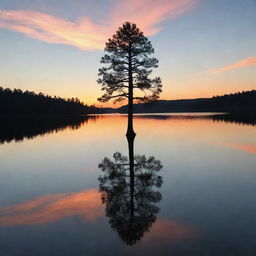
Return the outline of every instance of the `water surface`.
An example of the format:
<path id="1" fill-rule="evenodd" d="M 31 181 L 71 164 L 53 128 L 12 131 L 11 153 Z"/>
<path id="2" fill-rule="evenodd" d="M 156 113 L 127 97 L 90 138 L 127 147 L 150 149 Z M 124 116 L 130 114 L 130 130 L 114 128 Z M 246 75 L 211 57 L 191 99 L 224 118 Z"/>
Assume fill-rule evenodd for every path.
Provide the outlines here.
<path id="1" fill-rule="evenodd" d="M 134 154 L 148 158 L 152 155 L 161 166 L 156 174 L 163 180 L 161 186 L 142 186 L 137 184 L 137 194 L 134 221 L 137 225 L 130 236 L 136 237 L 131 244 L 127 238 L 128 222 L 118 222 L 118 217 L 128 216 L 130 202 L 126 192 L 129 188 L 121 189 L 120 193 L 111 194 L 109 207 L 102 203 L 102 194 L 99 190 L 101 182 L 98 178 L 104 174 L 99 166 L 106 157 L 114 163 L 113 153 L 118 152 L 128 157 L 128 144 L 125 136 L 127 119 L 125 115 L 90 116 L 79 120 L 55 122 L 35 121 L 31 123 L 27 121 L 7 122 L 2 125 L 0 137 L 0 255 L 155 255 L 242 255 L 255 255 L 256 247 L 256 207 L 255 203 L 256 179 L 256 134 L 255 123 L 247 120 L 239 120 L 213 114 L 155 114 L 135 116 L 134 125 L 137 135 L 134 142 Z M 112 187 L 117 188 L 116 183 L 110 182 Z"/>

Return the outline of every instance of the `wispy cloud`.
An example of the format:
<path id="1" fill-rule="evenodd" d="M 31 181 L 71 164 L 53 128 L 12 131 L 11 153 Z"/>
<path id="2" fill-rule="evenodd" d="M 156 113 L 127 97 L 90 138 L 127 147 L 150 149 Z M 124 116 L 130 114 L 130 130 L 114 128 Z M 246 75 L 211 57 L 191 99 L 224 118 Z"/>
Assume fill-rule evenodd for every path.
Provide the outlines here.
<path id="1" fill-rule="evenodd" d="M 90 222 L 96 221 L 104 216 L 104 206 L 101 200 L 101 195 L 97 189 L 89 189 L 75 193 L 60 193 L 44 195 L 23 203 L 18 204 L 3 208 L 0 208 L 0 227 L 24 226 L 39 225 L 47 223 L 55 222 L 64 218 L 74 216 L 78 216 L 84 220 Z M 163 219 L 159 218 L 153 225 L 150 232 L 146 233 L 142 241 L 141 246 L 148 245 L 160 244 L 163 242 L 175 242 L 184 239 L 194 239 L 198 232 L 195 227 L 168 219 Z"/>
<path id="2" fill-rule="evenodd" d="M 198 234 L 198 230 L 193 226 L 181 223 L 173 220 L 165 219 L 160 219 L 156 221 L 156 222 L 152 227 L 152 228 L 149 232 L 145 234 L 145 236 L 142 241 L 141 246 L 148 245 L 160 244 L 166 242 L 170 243 L 185 239 L 191 239 L 195 238 Z"/>
<path id="3" fill-rule="evenodd" d="M 169 18 L 175 18 L 181 16 L 192 8 L 196 2 L 196 0 L 135 0 L 128 1 L 120 0 L 115 2 L 111 13 L 106 15 L 103 23 L 94 23 L 90 17 L 83 17 L 74 22 L 50 15 L 30 10 L 0 10 L 0 28 L 3 28 L 25 34 L 29 37 L 49 43 L 72 45 L 82 50 L 90 50 L 103 49 L 105 40 L 114 33 L 117 27 L 121 25 L 125 21 L 130 21 L 136 23 L 146 35 L 153 35 L 159 32 L 161 29 L 160 23 Z"/>
<path id="4" fill-rule="evenodd" d="M 214 74 L 222 72 L 229 70 L 236 69 L 244 67 L 255 66 L 256 64 L 256 56 L 252 57 L 250 57 L 248 58 L 234 63 L 217 69 L 212 70 L 208 71 L 212 74 Z"/>
<path id="5" fill-rule="evenodd" d="M 63 218 L 73 216 L 79 216 L 88 221 L 94 221 L 100 217 L 104 216 L 104 209 L 101 202 L 100 193 L 95 189 L 90 189 L 92 190 L 87 190 L 76 193 L 65 193 L 51 194 L 33 199 L 33 200 L 23 203 L 0 209 L 0 226 L 30 225 L 37 225 L 46 223 L 50 222 L 54 222 Z"/>
<path id="6" fill-rule="evenodd" d="M 256 154 L 256 145 L 246 144 L 226 144 L 226 146 L 231 147 L 231 148 L 241 150 L 247 153 L 252 154 Z"/>
<path id="7" fill-rule="evenodd" d="M 28 36 L 48 43 L 63 44 L 71 45 L 83 50 L 101 49 L 107 32 L 107 29 L 92 23 L 92 22 L 89 18 L 85 18 L 81 19 L 76 22 L 72 22 L 46 14 L 41 13 L 33 11 L 8 11 L 0 10 L 0 27 L 22 33 Z"/>
<path id="8" fill-rule="evenodd" d="M 24 226 L 39 225 L 47 223 L 55 222 L 64 218 L 74 216 L 78 216 L 87 221 L 93 222 L 104 216 L 104 207 L 101 200 L 101 195 L 97 189 L 90 189 L 74 193 L 61 193 L 51 194 L 35 198 L 29 201 L 4 208 L 0 208 L 0 227 Z M 188 238 L 194 238 L 198 231 L 194 227 L 171 220 L 165 219 L 159 219 L 153 226 L 150 232 L 145 234 L 141 246 L 151 244 L 156 244 L 169 241 L 168 243 Z"/>
<path id="9" fill-rule="evenodd" d="M 144 31 L 146 35 L 153 35 L 159 32 L 162 28 L 159 23 L 169 18 L 176 18 L 183 15 L 188 11 L 195 5 L 196 1 L 194 0 L 139 0 L 134 0 L 126 1 L 122 0 L 117 3 L 113 12 L 108 19 L 116 26 L 120 25 L 123 21 L 130 21 L 134 22 Z"/>

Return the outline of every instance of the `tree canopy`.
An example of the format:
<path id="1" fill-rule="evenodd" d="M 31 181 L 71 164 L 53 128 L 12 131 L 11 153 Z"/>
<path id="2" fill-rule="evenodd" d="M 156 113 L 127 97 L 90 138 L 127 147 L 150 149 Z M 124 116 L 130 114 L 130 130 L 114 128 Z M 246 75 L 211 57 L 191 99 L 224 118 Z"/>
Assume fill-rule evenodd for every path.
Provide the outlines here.
<path id="1" fill-rule="evenodd" d="M 99 75 L 98 83 L 102 85 L 102 89 L 105 93 L 98 100 L 102 102 L 106 102 L 114 98 L 114 103 L 122 101 L 126 99 L 130 99 L 129 104 L 133 104 L 132 100 L 147 102 L 157 100 L 162 90 L 162 86 L 160 77 L 150 78 L 150 76 L 153 70 L 151 69 L 158 67 L 158 60 L 154 57 L 150 57 L 154 52 L 151 42 L 146 38 L 136 25 L 126 21 L 116 32 L 113 36 L 106 44 L 105 50 L 107 53 L 102 57 L 101 62 L 104 66 L 99 69 L 98 77 Z M 139 93 L 133 96 L 133 89 L 138 89 Z"/>

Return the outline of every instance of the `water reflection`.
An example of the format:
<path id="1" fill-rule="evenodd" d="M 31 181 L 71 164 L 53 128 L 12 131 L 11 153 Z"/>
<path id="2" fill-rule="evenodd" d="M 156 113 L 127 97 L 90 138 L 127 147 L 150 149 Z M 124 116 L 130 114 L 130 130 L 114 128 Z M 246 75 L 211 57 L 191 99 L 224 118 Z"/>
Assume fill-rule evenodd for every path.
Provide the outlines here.
<path id="1" fill-rule="evenodd" d="M 60 193 L 50 194 L 38 197 L 34 199 L 18 204 L 10 206 L 4 208 L 0 208 L 0 227 L 8 227 L 20 225 L 39 225 L 52 222 L 55 222 L 61 219 L 74 216 L 80 216 L 83 220 L 90 221 L 95 221 L 104 215 L 102 205 L 100 202 L 100 196 L 99 192 L 95 189 L 89 189 L 78 192 L 72 193 Z"/>
<path id="2" fill-rule="evenodd" d="M 69 128 L 73 130 L 78 129 L 82 126 L 90 121 L 95 121 L 103 115 L 92 115 L 88 116 L 67 117 L 69 116 L 54 118 L 55 117 L 49 118 L 26 118 L 0 117 L 0 145 L 6 142 L 9 143 L 13 141 L 17 142 L 21 141 L 25 139 L 33 139 L 40 135 L 49 134 L 61 131 L 65 129 Z M 256 126 L 256 117 L 255 113 L 235 113 L 231 114 L 205 113 L 164 113 L 162 114 L 143 114 L 135 115 L 135 119 L 142 119 L 175 120 L 179 119 L 194 120 L 198 119 L 205 120 L 213 120 L 214 122 L 218 122 L 235 123 L 245 125 L 249 125 Z"/>
<path id="3" fill-rule="evenodd" d="M 176 120 L 178 119 L 197 120 L 199 119 L 204 120 L 211 120 L 219 122 L 232 123 L 246 125 L 250 125 L 255 126 L 256 124 L 256 117 L 255 113 L 246 113 L 242 112 L 244 113 L 172 113 L 150 114 L 140 114 L 135 116 L 135 119 L 138 118 L 165 120 L 170 119 Z"/>
<path id="4" fill-rule="evenodd" d="M 102 202 L 106 207 L 105 211 L 112 229 L 116 231 L 123 242 L 124 242 L 128 245 L 133 245 L 143 237 L 144 233 L 148 231 L 152 225 L 156 220 L 159 209 L 155 204 L 161 200 L 161 193 L 156 189 L 162 186 L 162 177 L 157 174 L 162 168 L 161 162 L 152 156 L 148 157 L 148 158 L 143 155 L 134 155 L 134 136 L 128 136 L 129 158 L 118 152 L 114 153 L 112 161 L 106 157 L 103 160 L 99 165 L 99 167 L 104 174 L 99 177 L 100 186 L 100 191 L 102 194 Z"/>
<path id="5" fill-rule="evenodd" d="M 136 130 L 139 135 L 136 145 L 135 153 L 148 156 L 152 154 L 164 164 L 165 171 L 155 172 L 163 177 L 164 183 L 161 188 L 140 185 L 144 181 L 136 177 L 137 160 L 134 155 L 134 194 L 138 194 L 133 203 L 133 219 L 131 218 L 130 177 L 130 162 L 127 150 L 127 143 L 122 136 L 125 132 L 126 124 L 126 116 L 105 116 L 95 121 L 89 121 L 78 130 L 70 132 L 70 128 L 43 138 L 36 137 L 33 141 L 25 140 L 20 144 L 15 143 L 0 145 L 0 255 L 54 255 L 58 256 L 71 255 L 75 256 L 86 255 L 122 256 L 133 255 L 176 255 L 218 255 L 255 256 L 255 243 L 256 231 L 252 228 L 256 223 L 255 193 L 256 189 L 256 146 L 255 126 L 230 124 L 225 121 L 215 122 L 210 117 L 203 119 L 197 116 L 193 119 L 184 115 L 166 114 L 166 119 L 157 119 L 145 116 L 136 116 Z M 100 172 L 97 167 L 105 155 L 109 156 L 111 168 L 117 171 L 103 187 L 109 185 L 109 190 L 99 192 L 98 178 L 100 173 L 109 177 L 109 171 Z M 146 191 L 161 191 L 163 198 L 160 203 L 148 200 Z M 115 157 L 121 159 L 126 156 L 125 162 L 119 161 L 119 167 L 112 166 L 117 163 L 111 154 L 117 151 L 123 153 Z M 107 198 L 113 200 L 102 204 L 102 193 Z M 156 206 L 161 208 L 158 213 L 149 211 Z M 124 185 L 117 177 L 119 173 Z M 127 241 L 134 246 L 126 246 Z M 119 188 L 120 194 L 115 193 Z M 110 230 L 113 224 L 114 230 Z"/>
<path id="6" fill-rule="evenodd" d="M 21 141 L 24 139 L 32 139 L 40 135 L 48 134 L 61 131 L 67 128 L 73 129 L 79 129 L 82 125 L 86 124 L 90 120 L 96 120 L 99 116 L 82 116 L 72 117 L 64 116 L 66 117 L 48 118 L 7 118 L 1 119 L 0 134 L 0 144 L 7 142 L 8 143 L 14 140 L 15 142 Z"/>
<path id="7" fill-rule="evenodd" d="M 250 113 L 233 113 L 221 115 L 216 115 L 212 116 L 212 119 L 215 121 L 219 121 L 228 123 L 232 123 L 244 125 L 250 125 L 255 126 L 256 124 L 256 114 L 252 112 Z"/>

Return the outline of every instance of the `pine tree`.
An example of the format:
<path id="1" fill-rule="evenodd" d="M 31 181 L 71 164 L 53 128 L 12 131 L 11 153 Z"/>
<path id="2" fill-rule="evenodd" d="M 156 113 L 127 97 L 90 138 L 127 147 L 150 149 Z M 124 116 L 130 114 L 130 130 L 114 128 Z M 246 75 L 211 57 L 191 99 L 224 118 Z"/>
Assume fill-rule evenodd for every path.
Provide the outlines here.
<path id="1" fill-rule="evenodd" d="M 114 99 L 114 103 L 120 102 L 128 98 L 128 122 L 127 135 L 135 137 L 135 133 L 133 129 L 133 105 L 134 101 L 139 102 L 151 102 L 157 100 L 162 90 L 162 86 L 160 77 L 151 78 L 149 77 L 152 72 L 152 68 L 158 67 L 158 59 L 149 56 L 154 53 L 154 50 L 151 43 L 136 26 L 136 25 L 126 21 L 116 32 L 106 43 L 105 51 L 108 53 L 102 57 L 101 62 L 104 66 L 99 69 L 98 77 L 99 75 L 98 83 L 102 85 L 102 90 L 106 92 L 98 100 L 102 102 L 107 102 L 112 99 Z M 138 89 L 139 94 L 135 93 L 133 89 Z"/>

